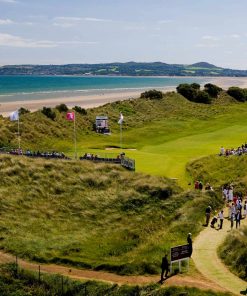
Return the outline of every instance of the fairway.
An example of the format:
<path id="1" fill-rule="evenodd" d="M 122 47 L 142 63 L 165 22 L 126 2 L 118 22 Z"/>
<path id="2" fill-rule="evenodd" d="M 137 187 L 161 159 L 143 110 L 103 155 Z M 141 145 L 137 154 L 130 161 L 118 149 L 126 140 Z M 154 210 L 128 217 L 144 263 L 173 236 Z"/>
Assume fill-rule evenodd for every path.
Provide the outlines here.
<path id="1" fill-rule="evenodd" d="M 228 148 L 237 147 L 246 141 L 247 129 L 247 115 L 246 104 L 230 104 L 226 106 L 205 105 L 186 102 L 181 100 L 176 102 L 168 101 L 166 104 L 170 103 L 171 113 L 168 109 L 164 111 L 164 117 L 159 115 L 157 119 L 142 125 L 138 124 L 135 128 L 134 123 L 128 124 L 128 118 L 125 119 L 125 124 L 132 126 L 123 132 L 123 150 L 127 157 L 136 159 L 136 171 L 154 175 L 165 176 L 169 178 L 177 179 L 180 186 L 186 187 L 190 181 L 186 175 L 185 167 L 188 162 L 209 155 L 217 155 L 221 146 Z M 80 140 L 78 146 L 80 155 L 89 152 L 103 156 L 115 156 L 122 151 L 120 149 L 106 150 L 102 147 L 119 146 L 119 131 L 116 127 L 111 136 L 93 135 L 92 134 Z M 176 118 L 172 115 L 176 111 L 177 113 Z"/>

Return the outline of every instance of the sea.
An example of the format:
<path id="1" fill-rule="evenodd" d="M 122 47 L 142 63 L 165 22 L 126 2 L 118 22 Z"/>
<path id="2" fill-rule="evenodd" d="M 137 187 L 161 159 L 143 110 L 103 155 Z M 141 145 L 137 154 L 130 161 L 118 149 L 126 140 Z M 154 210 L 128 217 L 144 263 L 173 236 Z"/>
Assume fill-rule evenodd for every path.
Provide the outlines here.
<path id="1" fill-rule="evenodd" d="M 140 90 L 140 93 L 149 89 L 171 89 L 182 83 L 191 83 L 195 82 L 201 84 L 207 83 L 209 79 L 205 77 L 133 77 L 99 76 L 0 76 L 0 103 L 3 102 L 24 101 L 46 99 L 65 97 L 73 97 L 102 94 L 120 92 L 128 92 Z"/>

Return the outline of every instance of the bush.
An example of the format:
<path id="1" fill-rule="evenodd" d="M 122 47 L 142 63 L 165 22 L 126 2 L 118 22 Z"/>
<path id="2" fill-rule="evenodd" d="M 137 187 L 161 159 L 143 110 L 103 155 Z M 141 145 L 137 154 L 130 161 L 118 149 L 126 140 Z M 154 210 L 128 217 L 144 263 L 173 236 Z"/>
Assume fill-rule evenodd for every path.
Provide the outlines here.
<path id="1" fill-rule="evenodd" d="M 210 104 L 211 103 L 211 99 L 209 95 L 206 91 L 201 91 L 200 89 L 200 85 L 196 83 L 191 83 L 193 84 L 181 84 L 176 88 L 178 93 L 180 94 L 190 101 L 192 101 L 198 103 Z"/>
<path id="2" fill-rule="evenodd" d="M 160 91 L 158 91 L 154 89 L 153 90 L 145 91 L 143 94 L 142 92 L 140 97 L 143 98 L 148 98 L 152 100 L 155 99 L 162 99 L 163 97 L 163 93 Z"/>
<path id="3" fill-rule="evenodd" d="M 238 87 L 230 87 L 227 92 L 227 93 L 238 101 L 243 102 L 245 102 L 247 99 L 247 89 L 242 89 Z"/>
<path id="4" fill-rule="evenodd" d="M 206 91 L 198 91 L 198 92 L 195 98 L 195 102 L 207 104 L 210 104 L 212 100 L 211 99 L 209 95 Z"/>
<path id="5" fill-rule="evenodd" d="M 86 109 L 82 108 L 79 106 L 75 106 L 73 109 L 73 110 L 82 115 L 87 115 L 87 113 Z"/>
<path id="6" fill-rule="evenodd" d="M 65 112 L 69 111 L 68 110 L 68 108 L 66 104 L 61 104 L 59 105 L 58 105 L 55 107 L 60 113 Z"/>
<path id="7" fill-rule="evenodd" d="M 216 85 L 209 83 L 207 84 L 205 84 L 204 87 L 204 91 L 208 93 L 210 97 L 211 96 L 213 98 L 217 98 L 219 94 L 222 90 L 222 88 L 221 88 Z"/>
<path id="8" fill-rule="evenodd" d="M 196 88 L 193 87 L 189 84 L 179 84 L 177 88 L 176 88 L 178 93 L 185 97 L 187 99 L 191 101 L 195 101 L 196 95 L 197 95 L 197 91 Z"/>
<path id="9" fill-rule="evenodd" d="M 18 111 L 19 111 L 19 115 L 23 115 L 31 112 L 29 111 L 31 110 L 29 110 L 25 108 L 21 107 Z"/>
<path id="10" fill-rule="evenodd" d="M 53 120 L 56 118 L 56 114 L 53 110 L 52 112 L 52 109 L 48 107 L 47 109 L 47 107 L 43 107 L 43 109 L 41 111 L 45 116 Z"/>

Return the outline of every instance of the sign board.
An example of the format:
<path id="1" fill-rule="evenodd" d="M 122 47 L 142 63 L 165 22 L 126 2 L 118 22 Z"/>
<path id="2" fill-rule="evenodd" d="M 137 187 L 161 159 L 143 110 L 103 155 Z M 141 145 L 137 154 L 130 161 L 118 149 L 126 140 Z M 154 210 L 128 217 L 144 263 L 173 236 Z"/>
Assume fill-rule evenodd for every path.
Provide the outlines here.
<path id="1" fill-rule="evenodd" d="M 185 245 L 184 245 L 173 247 L 171 249 L 171 262 L 174 262 L 182 260 L 190 257 L 190 252 L 189 245 L 187 244 Z"/>

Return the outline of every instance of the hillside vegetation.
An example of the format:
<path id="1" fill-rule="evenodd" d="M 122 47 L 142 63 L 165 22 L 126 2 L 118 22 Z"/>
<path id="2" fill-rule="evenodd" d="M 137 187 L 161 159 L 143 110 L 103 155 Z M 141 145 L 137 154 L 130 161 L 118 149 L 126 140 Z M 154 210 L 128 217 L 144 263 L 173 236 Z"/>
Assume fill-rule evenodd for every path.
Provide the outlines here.
<path id="1" fill-rule="evenodd" d="M 104 295 L 117 296 L 147 296 L 151 295 L 156 296 L 177 296 L 186 295 L 195 296 L 199 295 L 204 296 L 230 296 L 230 293 L 221 293 L 217 292 L 200 290 L 195 288 L 179 287 L 172 287 L 160 288 L 160 284 L 155 284 L 144 286 L 129 286 L 123 285 L 119 286 L 114 284 L 101 283 L 96 281 L 73 281 L 66 278 L 63 279 L 63 287 L 62 284 L 62 279 L 60 275 L 54 276 L 46 274 L 41 274 L 41 278 L 40 282 L 36 273 L 19 270 L 18 274 L 16 274 L 16 269 L 14 265 L 6 265 L 0 268 L 0 290 L 2 296 L 42 296 L 46 295 L 53 296 L 62 296 L 60 295 L 69 296 L 100 296 Z"/>
<path id="2" fill-rule="evenodd" d="M 173 76 L 216 76 L 247 77 L 247 70 L 237 70 L 221 68 L 206 62 L 201 62 L 190 65 L 178 64 L 169 64 L 160 62 L 146 63 L 128 62 L 126 63 L 116 63 L 94 64 L 77 64 L 55 65 L 7 65 L 0 67 L 0 75 L 112 75 L 119 76 L 123 75 L 130 76 L 166 76 L 164 75 Z"/>
<path id="3" fill-rule="evenodd" d="M 2 183 L 0 190 L 0 248 L 24 258 L 42 262 L 54 262 L 98 269 L 104 269 L 126 274 L 158 273 L 160 266 L 160 258 L 172 246 L 186 242 L 187 233 L 192 231 L 195 236 L 202 228 L 202 223 L 204 208 L 209 204 L 214 208 L 218 208 L 221 202 L 214 193 L 207 194 L 192 192 L 183 192 L 172 180 L 129 172 L 118 166 L 61 160 L 28 159 L 24 157 L 2 155 L 0 159 L 0 176 Z"/>
<path id="4" fill-rule="evenodd" d="M 204 156 L 217 153 L 220 145 L 236 147 L 245 140 L 247 129 L 247 114 L 246 103 L 239 103 L 225 92 L 221 92 L 219 96 L 213 99 L 211 104 L 192 103 L 179 94 L 173 92 L 164 94 L 162 99 L 141 98 L 112 103 L 96 108 L 87 110 L 86 114 L 77 113 L 76 118 L 78 155 L 89 152 L 103 156 L 108 155 L 116 156 L 120 149 L 110 152 L 105 148 L 110 147 L 119 148 L 120 136 L 118 121 L 120 111 L 124 114 L 123 135 L 123 149 L 133 148 L 137 150 L 126 150 L 127 156 L 135 159 L 137 171 L 151 174 L 177 178 L 180 185 L 185 186 L 188 182 L 185 172 L 186 162 Z M 23 149 L 44 150 L 57 150 L 73 157 L 74 153 L 73 130 L 73 122 L 65 121 L 66 113 L 54 109 L 56 117 L 52 120 L 44 115 L 41 111 L 21 115 L 20 127 L 21 137 L 21 145 Z M 0 146 L 18 147 L 18 143 L 16 135 L 17 129 L 17 122 L 11 122 L 7 119 L 0 118 Z M 105 136 L 94 132 L 93 128 L 96 115 L 108 115 L 112 136 Z"/>

